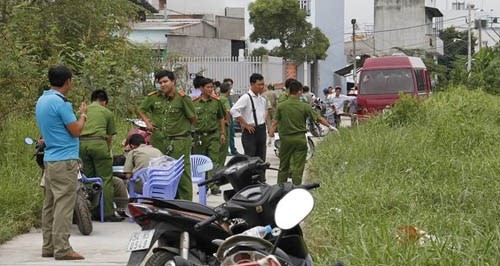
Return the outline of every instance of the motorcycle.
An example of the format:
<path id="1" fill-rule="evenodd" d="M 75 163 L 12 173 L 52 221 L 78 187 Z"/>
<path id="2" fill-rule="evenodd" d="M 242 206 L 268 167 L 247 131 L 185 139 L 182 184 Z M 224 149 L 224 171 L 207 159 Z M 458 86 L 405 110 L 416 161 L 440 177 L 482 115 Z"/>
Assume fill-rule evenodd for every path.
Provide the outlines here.
<path id="1" fill-rule="evenodd" d="M 240 234 L 233 235 L 223 240 L 214 240 L 219 246 L 215 255 L 221 266 L 265 266 L 300 265 L 313 265 L 311 256 L 308 254 L 301 254 L 297 257 L 293 251 L 295 247 L 303 244 L 302 234 L 287 234 L 286 232 L 297 227 L 301 221 L 307 217 L 314 207 L 314 200 L 311 194 L 307 190 L 299 188 L 293 188 L 281 198 L 276 205 L 274 213 L 274 219 L 276 226 L 271 231 L 271 236 L 268 237 L 268 231 L 266 227 L 258 226 L 250 229 Z M 195 266 L 197 265 L 179 256 L 173 256 L 175 257 L 165 265 L 186 266 Z M 288 186 L 294 186 L 289 183 Z"/>
<path id="2" fill-rule="evenodd" d="M 329 132 L 328 128 L 320 124 L 319 122 L 311 120 L 312 119 L 307 119 L 306 124 L 307 122 L 307 130 L 315 137 L 323 137 Z M 326 104 L 318 98 L 317 98 L 313 100 L 312 106 L 313 110 L 320 116 L 325 117 L 326 111 Z"/>
<path id="3" fill-rule="evenodd" d="M 308 131 L 306 134 L 307 142 L 307 151 L 306 160 L 308 160 L 312 158 L 314 152 L 315 146 L 314 142 L 312 139 L 313 135 Z M 278 133 L 275 133 L 274 140 L 273 142 L 275 155 L 279 158 L 280 138 Z"/>
<path id="4" fill-rule="evenodd" d="M 234 234 L 240 233 L 249 228 L 259 225 L 274 224 L 274 206 L 285 193 L 285 189 L 278 185 L 272 186 L 265 184 L 264 174 L 266 169 L 269 169 L 269 163 L 263 162 L 259 157 L 235 156 L 230 160 L 226 166 L 216 172 L 212 178 L 198 185 L 201 186 L 212 183 L 222 186 L 228 183 L 232 184 L 232 189 L 224 191 L 223 195 L 226 203 L 213 209 L 195 202 L 179 200 L 164 200 L 140 198 L 140 202 L 128 203 L 128 214 L 141 226 L 142 230 L 133 234 L 129 243 L 130 254 L 128 265 L 139 265 L 148 256 L 149 258 L 145 265 L 163 265 L 177 256 L 199 265 L 219 265 L 216 258 L 211 255 L 217 251 L 218 245 L 212 242 L 215 239 L 225 239 Z M 258 208 L 253 198 L 261 189 L 264 195 L 258 203 L 263 209 Z M 212 223 L 218 219 L 220 223 Z M 152 248 L 156 242 L 158 247 Z"/>
<path id="5" fill-rule="evenodd" d="M 80 232 L 84 235 L 90 235 L 93 230 L 92 222 L 91 209 L 99 205 L 99 199 L 102 188 L 100 184 L 96 183 L 92 183 L 87 186 L 83 181 L 83 174 L 80 170 L 78 173 L 77 194 L 74 210 L 73 219 L 73 223 L 77 225 Z M 44 187 L 44 175 L 45 175 L 43 158 L 44 156 L 45 142 L 40 138 L 37 142 L 28 137 L 24 139 L 26 144 L 31 145 L 35 144 L 36 149 L 33 155 L 35 158 L 37 163 L 42 170 L 42 180 L 40 186 Z M 81 170 L 81 161 L 79 167 Z"/>
<path id="6" fill-rule="evenodd" d="M 123 145 L 126 151 L 127 150 L 128 142 L 129 137 L 134 134 L 139 134 L 143 136 L 145 140 L 147 145 L 150 145 L 151 133 L 148 129 L 145 122 L 141 119 L 133 119 L 127 118 L 126 121 L 131 122 L 135 127 L 130 130 L 127 134 L 127 138 L 124 140 Z"/>

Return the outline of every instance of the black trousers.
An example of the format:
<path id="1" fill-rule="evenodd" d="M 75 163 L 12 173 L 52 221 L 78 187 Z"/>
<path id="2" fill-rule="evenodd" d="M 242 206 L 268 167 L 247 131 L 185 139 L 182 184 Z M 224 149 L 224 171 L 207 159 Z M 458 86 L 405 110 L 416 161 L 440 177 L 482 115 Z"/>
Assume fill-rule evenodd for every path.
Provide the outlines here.
<path id="1" fill-rule="evenodd" d="M 265 123 L 256 127 L 254 133 L 252 134 L 245 130 L 242 133 L 242 138 L 241 136 L 242 143 L 244 150 L 244 154 L 250 156 L 255 157 L 255 156 L 259 157 L 264 161 L 266 161 L 266 150 L 267 146 L 266 143 L 267 133 Z"/>

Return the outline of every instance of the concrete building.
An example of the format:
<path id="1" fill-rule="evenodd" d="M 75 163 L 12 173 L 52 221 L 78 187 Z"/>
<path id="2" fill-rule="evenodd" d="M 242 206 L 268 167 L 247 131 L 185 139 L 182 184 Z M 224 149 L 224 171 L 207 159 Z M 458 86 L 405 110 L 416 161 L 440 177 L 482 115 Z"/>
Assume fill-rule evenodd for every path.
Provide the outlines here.
<path id="1" fill-rule="evenodd" d="M 186 56 L 233 56 L 238 55 L 238 50 L 243 49 L 248 56 L 253 49 L 264 45 L 249 42 L 249 35 L 254 29 L 249 22 L 248 5 L 255 0 L 148 0 L 151 6 L 159 10 L 156 19 L 149 19 L 145 22 L 136 24 L 130 38 L 139 43 L 149 43 L 161 50 L 166 49 L 170 53 Z M 310 86 L 316 92 L 328 86 L 338 85 L 345 87 L 344 77 L 334 74 L 334 70 L 343 67 L 346 63 L 343 40 L 344 32 L 344 0 L 297 0 L 302 8 L 307 12 L 309 22 L 315 27 L 320 28 L 330 41 L 328 56 L 325 60 L 299 66 L 297 70 L 297 79 Z M 271 48 L 280 44 L 271 40 L 266 47 Z"/>
<path id="2" fill-rule="evenodd" d="M 431 4 L 435 1 L 415 0 L 374 0 L 374 45 L 373 49 L 377 56 L 388 55 L 402 52 L 396 48 L 411 49 L 421 49 L 427 52 L 442 54 L 442 42 L 437 36 L 443 25 L 442 19 L 443 15 L 440 10 L 432 6 L 428 6 L 425 4 Z"/>
<path id="3" fill-rule="evenodd" d="M 210 56 L 214 57 L 229 56 L 238 56 L 239 49 L 245 48 L 245 29 L 242 9 L 228 10 L 222 6 L 215 0 L 192 1 L 160 0 L 148 0 L 149 4 L 160 12 L 144 21 L 134 24 L 129 39 L 134 42 L 144 44 L 148 44 L 166 54 L 181 56 L 194 56 L 203 57 Z M 200 2 L 207 4 L 207 9 L 202 6 Z M 206 9 L 211 13 L 206 13 Z"/>

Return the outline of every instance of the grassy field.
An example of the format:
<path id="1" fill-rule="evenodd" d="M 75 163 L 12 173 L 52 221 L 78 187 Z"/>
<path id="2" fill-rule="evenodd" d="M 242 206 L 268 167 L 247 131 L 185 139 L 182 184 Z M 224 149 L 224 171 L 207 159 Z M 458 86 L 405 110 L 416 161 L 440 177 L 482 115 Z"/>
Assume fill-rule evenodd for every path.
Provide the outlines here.
<path id="1" fill-rule="evenodd" d="M 8 240 L 16 235 L 27 231 L 34 226 L 39 226 L 41 219 L 41 210 L 43 202 L 43 197 L 42 190 L 38 185 L 40 181 L 41 171 L 32 156 L 35 147 L 24 144 L 24 137 L 30 137 L 36 139 L 39 135 L 33 116 L 11 118 L 0 133 L 0 139 L 2 139 L 2 151 L 0 157 L 0 244 Z M 118 135 L 114 138 L 113 149 L 114 154 L 122 154 L 121 142 L 132 125 L 128 124 L 121 119 L 117 119 L 117 125 Z"/>
<path id="2" fill-rule="evenodd" d="M 386 116 L 376 118 L 355 128 L 342 129 L 339 135 L 330 135 L 320 145 L 309 167 L 309 181 L 321 181 L 321 188 L 315 193 L 316 205 L 312 215 L 307 218 L 306 235 L 313 255 L 318 265 L 329 265 L 331 261 L 341 260 L 348 265 L 497 265 L 500 258 L 500 98 L 477 91 L 456 89 L 434 95 L 429 100 L 418 102 L 410 98 L 405 99 Z M 421 243 L 412 241 L 407 234 L 401 233 L 401 228 L 416 227 L 427 232 Z"/>

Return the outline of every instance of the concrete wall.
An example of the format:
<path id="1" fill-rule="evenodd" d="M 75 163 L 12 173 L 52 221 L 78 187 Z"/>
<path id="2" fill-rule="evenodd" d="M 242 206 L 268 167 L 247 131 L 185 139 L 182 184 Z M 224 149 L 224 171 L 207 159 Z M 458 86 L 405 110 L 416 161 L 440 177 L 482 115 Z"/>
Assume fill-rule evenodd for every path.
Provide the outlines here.
<path id="1" fill-rule="evenodd" d="M 216 28 L 206 23 L 201 22 L 199 23 L 191 26 L 187 26 L 179 29 L 173 30 L 174 34 L 177 35 L 183 35 L 199 37 L 214 38 L 218 37 L 217 36 L 217 32 Z"/>
<path id="2" fill-rule="evenodd" d="M 173 10 L 182 14 L 212 14 L 221 16 L 225 16 L 225 5 L 224 1 L 220 0 L 167 0 L 167 8 Z"/>
<path id="3" fill-rule="evenodd" d="M 216 18 L 217 32 L 218 38 L 226 39 L 239 40 L 245 40 L 245 24 L 243 18 L 227 17 L 217 16 Z"/>
<path id="4" fill-rule="evenodd" d="M 184 36 L 168 35 L 168 52 L 170 55 L 187 56 L 205 56 L 209 57 L 226 56 L 231 56 L 231 40 L 197 37 Z"/>
<path id="5" fill-rule="evenodd" d="M 131 32 L 128 38 L 131 42 L 139 44 L 146 44 L 151 45 L 152 48 L 157 49 L 163 49 L 167 47 L 167 37 L 164 35 L 168 32 L 166 30 L 158 29 L 136 29 Z"/>
<path id="6" fill-rule="evenodd" d="M 403 47 L 406 49 L 411 49 L 420 48 L 424 45 L 428 45 L 428 38 L 425 38 L 427 29 L 424 25 L 426 24 L 425 9 L 425 0 L 374 0 L 375 42 L 375 48 L 378 55 L 389 55 L 399 51 L 392 48 L 395 47 Z M 400 29 L 407 28 L 403 30 L 390 30 L 393 29 Z"/>
<path id="7" fill-rule="evenodd" d="M 344 53 L 344 0 L 317 0 L 312 2 L 312 9 L 313 25 L 321 30 L 328 38 L 330 42 L 330 46 L 327 52 L 329 56 L 323 61 L 319 61 L 313 69 L 317 68 L 317 77 L 313 79 L 309 85 L 310 85 L 314 92 L 320 91 L 325 87 L 338 85 L 344 88 L 346 87 L 345 80 L 343 77 L 338 76 L 334 79 L 334 71 L 343 67 L 346 65 L 346 59 Z"/>

